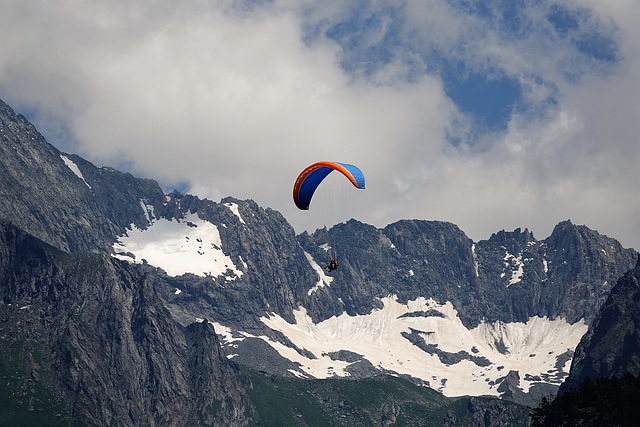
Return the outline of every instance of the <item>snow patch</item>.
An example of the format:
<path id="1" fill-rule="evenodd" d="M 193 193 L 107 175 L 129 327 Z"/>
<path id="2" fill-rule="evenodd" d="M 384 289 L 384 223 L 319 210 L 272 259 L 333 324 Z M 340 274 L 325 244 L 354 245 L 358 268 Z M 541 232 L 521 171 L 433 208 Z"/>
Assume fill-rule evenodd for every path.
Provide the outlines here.
<path id="1" fill-rule="evenodd" d="M 239 218 L 239 220 L 242 224 L 246 224 L 239 212 L 238 206 L 236 203 L 228 202 L 229 203 L 225 203 L 224 205 L 229 208 L 234 215 Z"/>
<path id="2" fill-rule="evenodd" d="M 475 277 L 479 277 L 479 269 L 476 252 L 475 251 L 475 243 L 473 243 L 471 248 L 474 265 Z"/>
<path id="3" fill-rule="evenodd" d="M 325 286 L 329 286 L 332 281 L 333 281 L 333 277 L 327 276 L 323 268 L 319 265 L 318 265 L 310 254 L 306 252 L 304 252 L 306 258 L 313 269 L 318 273 L 319 279 L 315 286 L 308 291 L 308 295 L 310 295 L 321 287 Z"/>
<path id="4" fill-rule="evenodd" d="M 241 341 L 248 337 L 256 337 L 253 335 L 248 333 L 242 332 L 235 332 L 230 328 L 226 326 L 212 321 L 208 322 L 213 325 L 217 335 L 221 337 L 225 344 L 231 343 L 237 341 Z"/>
<path id="5" fill-rule="evenodd" d="M 571 360 L 569 351 L 574 349 L 587 329 L 587 325 L 580 322 L 570 326 L 564 319 L 531 318 L 527 323 L 483 323 L 470 331 L 464 327 L 451 303 L 439 304 L 431 299 L 419 298 L 401 305 L 393 295 L 383 299 L 383 307 L 366 315 L 350 316 L 345 313 L 315 324 L 302 306 L 294 312 L 295 324 L 290 324 L 278 315 L 260 318 L 265 325 L 284 334 L 299 348 L 304 348 L 315 355 L 317 359 L 308 359 L 289 347 L 267 340 L 272 347 L 289 360 L 300 363 L 304 372 L 317 378 L 326 378 L 330 376 L 349 376 L 346 362 L 333 360 L 322 355 L 335 351 L 346 350 L 360 354 L 376 367 L 422 379 L 447 396 L 478 395 L 499 395 L 497 380 L 513 369 L 520 373 L 522 389 L 526 392 L 534 382 L 560 383 L 565 376 L 557 372 Z M 464 350 L 466 356 L 457 361 L 444 363 L 438 355 L 437 350 L 454 356 Z M 427 352 L 407 339 L 411 335 L 425 341 L 423 345 L 437 351 Z M 427 316 L 435 310 L 444 316 Z M 559 362 L 559 355 L 564 355 L 562 367 Z M 485 363 L 475 363 L 481 358 Z"/>
<path id="6" fill-rule="evenodd" d="M 65 164 L 78 178 L 82 179 L 82 180 L 89 189 L 91 189 L 91 186 L 87 183 L 78 167 L 72 160 L 67 157 L 63 155 L 59 155 Z"/>
<path id="7" fill-rule="evenodd" d="M 239 259 L 243 266 L 245 272 L 248 268 L 248 265 L 247 264 L 240 255 L 239 258 Z"/>
<path id="8" fill-rule="evenodd" d="M 511 277 L 507 286 L 508 287 L 521 281 L 524 270 L 524 264 L 522 258 L 522 253 L 517 257 L 507 251 L 504 260 L 505 268 L 515 267 L 511 272 Z M 504 271 L 501 275 L 501 278 L 505 276 Z"/>
<path id="9" fill-rule="evenodd" d="M 259 338 L 265 341 L 277 351 L 282 356 L 292 361 L 303 360 L 304 362 L 300 368 L 305 372 L 305 379 L 310 375 L 319 378 L 325 378 L 332 377 L 337 375 L 342 377 L 351 375 L 344 370 L 350 363 L 337 360 L 332 360 L 325 351 L 319 350 L 314 353 L 315 358 L 308 359 L 301 355 L 294 349 L 263 335 L 255 335 L 245 332 L 235 331 L 225 326 L 215 322 L 209 322 L 212 323 L 216 332 L 221 338 L 221 342 L 232 347 L 234 342 L 243 340 L 246 338 Z M 300 371 L 290 371 L 297 376 L 300 375 Z"/>
<path id="10" fill-rule="evenodd" d="M 139 201 L 145 217 L 149 223 L 156 219 L 155 215 L 155 211 L 153 205 L 147 204 L 145 200 L 141 199 Z"/>
<path id="11" fill-rule="evenodd" d="M 225 275 L 231 280 L 242 276 L 243 272 L 237 269 L 230 257 L 223 252 L 221 239 L 217 227 L 213 224 L 199 218 L 195 213 L 189 213 L 182 220 L 175 219 L 169 220 L 162 218 L 152 222 L 147 229 L 139 229 L 133 223 L 127 230 L 124 235 L 118 237 L 117 242 L 113 244 L 114 257 L 136 263 L 142 263 L 144 259 L 150 264 L 163 269 L 171 276 L 178 276 L 186 273 L 190 273 L 204 277 Z"/>

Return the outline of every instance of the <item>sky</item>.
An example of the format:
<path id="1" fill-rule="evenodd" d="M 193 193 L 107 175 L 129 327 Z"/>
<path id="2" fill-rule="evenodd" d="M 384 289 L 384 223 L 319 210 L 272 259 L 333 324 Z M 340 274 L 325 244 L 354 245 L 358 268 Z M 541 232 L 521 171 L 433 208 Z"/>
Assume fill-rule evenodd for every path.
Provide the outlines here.
<path id="1" fill-rule="evenodd" d="M 619 240 L 626 247 L 640 248 L 640 3 L 635 0 L 482 1 L 462 0 L 374 0 L 172 1 L 4 0 L 0 2 L 0 98 L 29 119 L 52 145 L 64 152 L 77 154 L 96 164 L 157 180 L 167 193 L 174 189 L 216 201 L 226 196 L 255 200 L 260 206 L 280 211 L 299 233 L 352 217 L 380 228 L 403 218 L 454 222 L 475 242 L 503 229 L 528 228 L 539 240 L 548 237 L 557 223 L 568 219 Z M 338 203 L 331 195 L 314 198 L 309 212 L 298 211 L 292 200 L 293 181 L 306 166 L 322 159 L 358 165 L 366 177 L 366 190 L 352 189 L 336 209 L 319 219 L 320 207 Z M 331 177 L 337 187 L 349 182 Z"/>

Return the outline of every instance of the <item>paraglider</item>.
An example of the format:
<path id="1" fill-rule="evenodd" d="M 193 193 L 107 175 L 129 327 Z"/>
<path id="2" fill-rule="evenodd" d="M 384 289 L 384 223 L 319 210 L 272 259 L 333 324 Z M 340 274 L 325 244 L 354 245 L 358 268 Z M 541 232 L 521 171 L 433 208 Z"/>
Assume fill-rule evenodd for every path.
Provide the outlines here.
<path id="1" fill-rule="evenodd" d="M 322 161 L 313 164 L 304 169 L 296 179 L 293 190 L 293 196 L 294 202 L 300 210 L 309 210 L 310 203 L 316 190 L 326 177 L 335 170 L 339 172 L 347 178 L 355 188 L 360 189 L 365 189 L 365 180 L 364 175 L 358 167 L 350 164 L 326 161 Z M 338 268 L 338 262 L 333 256 L 328 265 L 324 267 L 328 272 L 332 272 Z"/>
<path id="2" fill-rule="evenodd" d="M 354 165 L 343 163 L 325 161 L 321 161 L 313 164 L 304 169 L 296 179 L 293 190 L 293 198 L 297 207 L 302 210 L 308 210 L 312 198 L 315 191 L 320 184 L 331 172 L 335 170 L 343 174 L 357 189 L 365 189 L 365 180 L 362 171 Z"/>
<path id="3" fill-rule="evenodd" d="M 338 264 L 337 260 L 333 259 L 331 259 L 328 265 L 323 268 L 327 269 L 330 272 L 338 268 Z"/>

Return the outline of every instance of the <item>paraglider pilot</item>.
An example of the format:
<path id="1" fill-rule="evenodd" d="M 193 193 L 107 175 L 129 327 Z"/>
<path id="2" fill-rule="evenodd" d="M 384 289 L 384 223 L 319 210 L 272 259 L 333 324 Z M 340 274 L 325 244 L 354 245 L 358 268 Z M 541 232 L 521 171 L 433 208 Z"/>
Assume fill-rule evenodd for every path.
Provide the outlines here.
<path id="1" fill-rule="evenodd" d="M 325 268 L 330 272 L 338 268 L 338 264 L 337 260 L 333 259 L 331 259 L 329 263 Z"/>

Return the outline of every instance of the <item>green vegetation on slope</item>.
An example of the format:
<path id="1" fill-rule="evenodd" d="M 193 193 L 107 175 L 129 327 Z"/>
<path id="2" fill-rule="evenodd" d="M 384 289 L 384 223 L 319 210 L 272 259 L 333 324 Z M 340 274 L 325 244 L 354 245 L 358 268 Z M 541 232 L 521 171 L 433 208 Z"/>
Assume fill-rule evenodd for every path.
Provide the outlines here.
<path id="1" fill-rule="evenodd" d="M 341 425 L 358 426 L 428 426 L 459 425 L 489 425 L 528 425 L 529 408 L 492 398 L 448 398 L 431 389 L 417 386 L 410 382 L 393 376 L 384 376 L 355 380 L 336 378 L 321 380 L 286 378 L 245 369 L 253 385 L 250 395 L 258 413 L 257 425 L 266 426 L 337 426 Z"/>
<path id="2" fill-rule="evenodd" d="M 53 426 L 62 426 L 71 425 L 65 403 L 58 390 L 58 382 L 42 358 L 41 346 L 30 340 L 26 340 L 21 336 L 14 339 L 3 339 L 0 348 L 0 425 L 40 426 L 44 425 Z"/>

